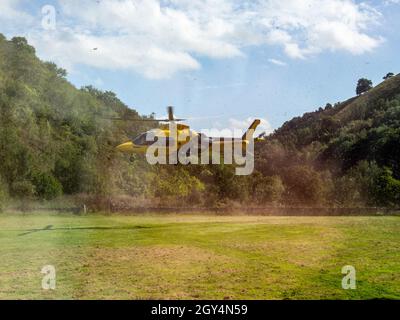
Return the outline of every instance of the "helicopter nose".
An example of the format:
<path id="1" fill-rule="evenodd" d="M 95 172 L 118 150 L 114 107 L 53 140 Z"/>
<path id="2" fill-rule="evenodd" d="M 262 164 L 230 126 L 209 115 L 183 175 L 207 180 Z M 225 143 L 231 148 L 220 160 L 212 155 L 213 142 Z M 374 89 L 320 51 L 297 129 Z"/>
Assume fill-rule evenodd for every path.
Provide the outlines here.
<path id="1" fill-rule="evenodd" d="M 133 152 L 134 150 L 134 144 L 131 142 L 127 142 L 122 144 L 121 144 L 116 147 L 117 150 L 123 152 Z"/>

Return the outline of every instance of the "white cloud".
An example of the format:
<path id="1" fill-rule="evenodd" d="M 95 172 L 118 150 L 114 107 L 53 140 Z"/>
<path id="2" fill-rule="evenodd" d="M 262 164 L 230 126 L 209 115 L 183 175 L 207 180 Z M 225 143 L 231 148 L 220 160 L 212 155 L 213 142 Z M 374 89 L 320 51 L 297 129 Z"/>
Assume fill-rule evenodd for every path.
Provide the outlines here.
<path id="1" fill-rule="evenodd" d="M 378 46 L 383 39 L 367 35 L 366 30 L 377 23 L 380 15 L 376 10 L 365 4 L 357 4 L 353 1 L 347 0 L 305 0 L 301 1 L 293 0 L 280 1 L 276 0 L 264 1 L 259 13 L 263 18 L 261 23 L 265 26 L 269 43 L 281 45 L 288 56 L 292 58 L 305 58 L 325 50 L 335 51 L 340 50 L 347 51 L 353 54 L 361 54 L 372 50 Z"/>
<path id="2" fill-rule="evenodd" d="M 34 23 L 34 18 L 30 15 L 22 10 L 21 11 L 21 7 L 23 0 L 1 0 L 0 7 L 0 32 L 6 33 L 9 32 L 13 32 L 17 33 L 27 31 L 25 30 Z"/>
<path id="3" fill-rule="evenodd" d="M 238 132 L 240 137 L 241 136 L 242 136 L 244 132 L 248 129 L 254 120 L 256 118 L 252 118 L 250 117 L 246 119 L 240 119 L 230 118 L 229 121 L 229 127 L 236 132 Z M 271 125 L 267 119 L 261 118 L 260 117 L 261 123 L 258 127 L 255 132 L 255 136 L 257 136 L 263 133 L 269 134 L 273 132 L 273 129 Z"/>
<path id="4" fill-rule="evenodd" d="M 30 42 L 37 47 L 39 53 L 43 58 L 54 61 L 68 69 L 82 64 L 112 70 L 124 69 L 139 73 L 149 78 L 167 78 L 180 71 L 196 70 L 201 67 L 198 56 L 217 59 L 243 56 L 242 48 L 250 46 L 279 46 L 288 57 L 294 59 L 305 59 L 326 50 L 333 51 L 341 50 L 354 54 L 362 54 L 375 48 L 383 41 L 379 36 L 371 35 L 370 29 L 379 21 L 380 15 L 374 8 L 365 4 L 359 4 L 351 0 L 258 0 L 254 1 L 230 0 L 58 0 L 57 9 L 60 13 L 57 18 L 57 27 L 55 31 L 44 31 L 33 16 L 23 12 L 18 3 L 25 0 L 2 0 L 0 6 L 0 24 L 2 25 L 12 17 L 16 32 L 20 32 L 22 24 Z M 28 20 L 30 27 L 25 27 Z"/>
<path id="5" fill-rule="evenodd" d="M 17 0 L 2 0 L 1 4 L 0 17 L 3 20 L 12 20 L 13 18 L 17 18 L 22 15 L 24 14 L 17 9 L 17 8 L 21 1 Z"/>
<path id="6" fill-rule="evenodd" d="M 287 63 L 280 60 L 271 58 L 272 59 L 268 59 L 269 62 L 275 65 L 280 66 L 287 66 Z"/>
<path id="7" fill-rule="evenodd" d="M 213 124 L 213 128 L 203 129 L 199 131 L 210 137 L 232 137 L 241 138 L 256 118 L 254 117 L 247 117 L 249 118 L 242 119 L 230 118 L 227 124 L 216 121 Z M 265 133 L 269 134 L 274 131 L 271 125 L 267 119 L 261 118 L 257 118 L 261 120 L 261 123 L 255 131 L 254 136 L 256 137 L 265 132 Z"/>

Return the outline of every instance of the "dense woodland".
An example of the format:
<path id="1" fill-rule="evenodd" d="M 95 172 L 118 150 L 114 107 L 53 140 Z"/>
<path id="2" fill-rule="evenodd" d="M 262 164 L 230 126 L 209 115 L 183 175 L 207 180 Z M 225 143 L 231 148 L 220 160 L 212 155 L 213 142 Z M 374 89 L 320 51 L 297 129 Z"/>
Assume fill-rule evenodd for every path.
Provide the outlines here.
<path id="1" fill-rule="evenodd" d="M 121 154 L 115 151 L 115 146 L 156 125 L 150 122 L 112 121 L 108 119 L 112 116 L 142 118 L 137 112 L 129 108 L 111 92 L 103 92 L 91 86 L 77 89 L 66 80 L 67 72 L 50 62 L 42 62 L 36 57 L 34 48 L 23 38 L 18 37 L 8 40 L 0 34 L 0 208 L 32 200 L 44 202 L 67 198 L 86 203 L 94 210 L 121 209 L 131 206 L 178 206 L 269 205 L 280 206 L 344 206 L 348 207 L 367 206 L 400 207 L 400 75 L 388 74 L 380 85 L 373 88 L 366 82 L 367 88 L 356 88 L 359 95 L 343 103 L 330 104 L 287 122 L 278 130 L 256 146 L 256 170 L 251 176 L 235 176 L 234 167 L 225 165 L 189 166 L 151 166 L 141 157 Z"/>

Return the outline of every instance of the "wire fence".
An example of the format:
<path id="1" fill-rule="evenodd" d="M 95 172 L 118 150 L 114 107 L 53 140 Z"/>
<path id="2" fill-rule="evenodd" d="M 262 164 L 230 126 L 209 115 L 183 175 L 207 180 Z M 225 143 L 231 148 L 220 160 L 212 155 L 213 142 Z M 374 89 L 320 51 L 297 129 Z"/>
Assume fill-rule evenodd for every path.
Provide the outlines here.
<path id="1" fill-rule="evenodd" d="M 400 216 L 400 208 L 359 207 L 274 207 L 270 206 L 258 207 L 169 207 L 149 207 L 145 206 L 139 207 L 130 207 L 120 208 L 111 206 L 105 210 L 93 210 L 84 204 L 76 207 L 32 207 L 28 210 L 24 210 L 20 208 L 12 208 L 6 211 L 13 212 L 28 212 L 32 213 L 41 212 L 70 213 L 80 215 L 95 213 L 132 214 L 147 214 L 151 213 L 158 214 L 206 214 L 229 215 L 240 215 L 281 216 Z"/>

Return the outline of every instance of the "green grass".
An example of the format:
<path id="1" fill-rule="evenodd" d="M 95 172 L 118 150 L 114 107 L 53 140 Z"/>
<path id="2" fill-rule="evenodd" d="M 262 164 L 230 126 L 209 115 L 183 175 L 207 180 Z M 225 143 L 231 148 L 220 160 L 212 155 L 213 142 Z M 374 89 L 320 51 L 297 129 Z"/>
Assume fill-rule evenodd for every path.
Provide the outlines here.
<path id="1" fill-rule="evenodd" d="M 48 215 L 41 214 L 28 216 L 0 215 L 0 299 L 347 299 L 400 298 L 400 217 L 226 217 L 204 216 L 92 216 Z M 51 264 L 55 266 L 57 273 L 57 289 L 53 291 L 41 290 L 41 267 Z M 343 290 L 341 286 L 341 268 L 346 265 L 353 265 L 357 271 L 357 290 Z"/>

